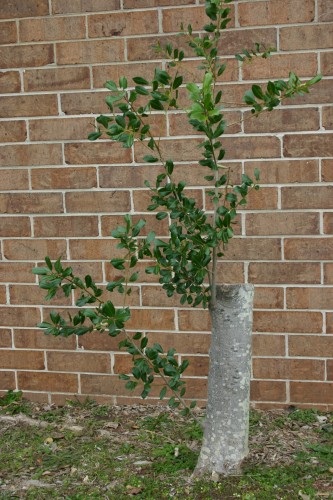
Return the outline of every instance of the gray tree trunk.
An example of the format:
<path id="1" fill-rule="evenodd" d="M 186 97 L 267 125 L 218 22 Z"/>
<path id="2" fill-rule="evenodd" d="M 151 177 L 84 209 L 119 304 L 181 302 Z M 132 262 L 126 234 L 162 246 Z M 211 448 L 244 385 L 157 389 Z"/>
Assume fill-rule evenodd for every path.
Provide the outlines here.
<path id="1" fill-rule="evenodd" d="M 212 323 L 212 338 L 210 350 L 210 366 L 209 371 L 207 413 L 205 422 L 203 443 L 194 475 L 200 475 L 204 473 L 214 473 L 226 475 L 239 473 L 242 461 L 248 452 L 249 402 L 251 363 L 252 318 L 253 300 L 253 285 L 243 284 L 239 285 L 223 285 L 217 287 L 217 299 L 215 307 L 211 307 L 210 312 Z"/>

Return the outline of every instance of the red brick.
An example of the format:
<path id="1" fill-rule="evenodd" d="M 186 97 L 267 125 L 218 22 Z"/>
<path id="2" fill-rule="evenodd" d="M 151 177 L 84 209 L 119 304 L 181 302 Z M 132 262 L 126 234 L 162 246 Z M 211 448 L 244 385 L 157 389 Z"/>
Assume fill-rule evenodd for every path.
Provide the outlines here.
<path id="1" fill-rule="evenodd" d="M 102 263 L 98 262 L 84 262 L 66 261 L 66 265 L 72 267 L 73 272 L 76 276 L 80 276 L 82 277 L 88 274 L 92 276 L 97 283 L 101 283 L 103 280 L 103 274 Z"/>
<path id="2" fill-rule="evenodd" d="M 53 0 L 52 4 L 53 14 L 79 13 L 84 13 L 89 12 L 102 11 L 115 10 L 120 8 L 120 0 L 72 0 L 70 3 L 66 0 Z"/>
<path id="3" fill-rule="evenodd" d="M 81 380 L 81 392 L 84 394 L 99 394 L 120 395 L 125 393 L 124 382 L 120 380 L 118 375 L 86 375 L 84 374 L 80 376 Z M 131 393 L 135 395 L 135 392 Z"/>
<path id="4" fill-rule="evenodd" d="M 243 206 L 244 210 L 273 210 L 277 208 L 278 204 L 278 194 L 277 189 L 273 188 L 262 188 L 258 191 L 253 189 L 249 194 L 246 205 Z"/>
<path id="5" fill-rule="evenodd" d="M 242 66 L 242 74 L 244 80 L 269 79 L 282 78 L 287 78 L 290 72 L 293 68 L 297 68 L 297 74 L 301 77 L 312 77 L 317 71 L 317 58 L 315 53 L 299 53 L 295 54 L 272 54 L 270 58 L 264 59 L 260 58 L 256 59 L 252 59 L 251 64 L 246 64 Z"/>
<path id="6" fill-rule="evenodd" d="M 93 332 L 83 336 L 78 337 L 78 347 L 82 349 L 88 350 L 99 351 L 108 351 L 106 352 L 114 351 L 118 351 L 118 345 L 121 340 L 123 340 L 123 336 L 121 334 L 116 338 L 110 336 L 106 333 Z"/>
<path id="7" fill-rule="evenodd" d="M 158 33 L 158 11 L 140 11 L 106 14 L 92 15 L 88 17 L 88 32 L 90 38 L 95 38 L 133 35 L 153 33 Z"/>
<path id="8" fill-rule="evenodd" d="M 0 384 L 0 389 L 8 391 L 9 389 L 13 390 L 16 388 L 15 375 L 14 371 L 1 371 Z"/>
<path id="9" fill-rule="evenodd" d="M 6 44 L 15 43 L 17 40 L 17 34 L 16 23 L 13 21 L 10 21 L 6 22 L 1 22 L 0 27 L 0 44 Z"/>
<path id="10" fill-rule="evenodd" d="M 163 172 L 163 168 L 160 166 L 152 166 L 142 166 L 100 167 L 99 170 L 100 186 L 103 188 L 115 188 L 144 187 L 144 181 L 147 180 L 153 185 L 155 185 L 157 175 Z"/>
<path id="11" fill-rule="evenodd" d="M 80 240 L 71 240 L 69 245 L 71 258 L 77 260 L 83 259 L 92 260 L 110 260 L 111 258 L 122 257 L 124 256 L 124 252 L 116 248 L 117 242 L 111 239 L 92 239 L 92 238 L 88 240 L 84 239 Z"/>
<path id="12" fill-rule="evenodd" d="M 282 209 L 309 209 L 313 208 L 318 209 L 326 209 L 333 208 L 333 186 L 297 186 L 293 187 L 283 187 L 281 191 L 282 193 Z"/>
<path id="13" fill-rule="evenodd" d="M 323 79 L 318 83 L 311 89 L 310 93 L 301 96 L 297 96 L 291 101 L 289 100 L 283 101 L 282 106 L 289 104 L 297 105 L 312 104 L 326 104 L 324 103 L 331 104 L 332 102 L 332 89 L 331 80 Z"/>
<path id="14" fill-rule="evenodd" d="M 33 351 L 4 350 L 1 353 L 0 367 L 10 369 L 19 369 L 40 370 L 45 370 L 44 361 L 44 356 L 43 352 Z"/>
<path id="15" fill-rule="evenodd" d="M 253 136 L 247 137 L 225 138 L 223 142 L 226 152 L 225 159 L 233 159 L 264 158 L 275 157 L 280 154 L 280 143 L 279 138 L 267 136 L 259 137 Z M 198 139 L 188 139 L 187 141 L 173 139 L 169 140 L 161 141 L 160 145 L 163 156 L 180 161 L 193 161 L 198 159 L 200 155 L 197 149 Z M 137 143 L 135 149 L 135 159 L 139 162 L 143 162 L 143 157 L 146 153 L 146 150 L 142 143 Z"/>
<path id="16" fill-rule="evenodd" d="M 30 283 L 35 282 L 35 276 L 31 273 L 32 265 L 30 264 L 22 263 L 4 262 L 0 262 L 0 281 L 13 283 L 17 282 L 26 283 Z"/>
<path id="17" fill-rule="evenodd" d="M 204 6 L 196 6 L 189 9 L 179 8 L 165 9 L 162 11 L 163 19 L 162 24 L 163 28 L 163 32 L 174 32 L 179 33 L 181 30 L 181 26 L 182 24 L 187 27 L 190 23 L 194 31 L 195 30 L 202 30 L 202 28 L 207 22 L 207 18 L 205 12 Z M 235 17 L 231 13 L 229 17 Z M 231 27 L 232 23 L 229 23 L 228 27 Z"/>
<path id="18" fill-rule="evenodd" d="M 130 210 L 130 206 L 129 191 L 104 191 L 100 192 L 74 192 L 66 193 L 66 208 L 69 213 L 79 213 L 86 212 L 93 213 L 117 211 L 118 212 L 126 212 Z"/>
<path id="19" fill-rule="evenodd" d="M 2 326 L 30 327 L 34 327 L 38 323 L 40 322 L 40 312 L 39 308 L 35 307 L 16 307 L 14 306 L 10 307 L 0 307 L 0 310 Z"/>
<path id="20" fill-rule="evenodd" d="M 66 167 L 61 168 L 43 169 L 32 169 L 31 173 L 32 189 L 76 189 L 93 188 L 97 186 L 96 169 L 92 167 L 76 167 L 72 168 Z"/>
<path id="21" fill-rule="evenodd" d="M 289 260 L 332 260 L 333 244 L 333 240 L 328 238 L 307 238 L 291 239 L 285 239 L 285 258 Z"/>
<path id="22" fill-rule="evenodd" d="M 333 360 L 328 360 L 327 363 L 327 379 L 328 381 L 332 381 L 333 379 Z"/>
<path id="23" fill-rule="evenodd" d="M 330 334 L 332 334 L 333 332 L 333 313 L 326 313 L 326 332 Z"/>
<path id="24" fill-rule="evenodd" d="M 333 75 L 333 52 L 325 52 L 321 53 L 321 66 L 323 75 L 328 76 L 329 76 Z"/>
<path id="25" fill-rule="evenodd" d="M 78 392 L 78 380 L 77 375 L 61 373 L 49 373 L 27 372 L 18 372 L 18 385 L 20 390 L 43 391 L 54 392 L 58 391 L 66 393 L 71 393 Z"/>
<path id="26" fill-rule="evenodd" d="M 124 9 L 139 8 L 151 7 L 170 6 L 174 5 L 174 6 L 194 4 L 196 0 L 124 0 Z"/>
<path id="27" fill-rule="evenodd" d="M 6 304 L 7 302 L 6 287 L 2 285 L 0 285 L 0 304 Z"/>
<path id="28" fill-rule="evenodd" d="M 325 264 L 324 265 L 324 284 L 333 284 L 333 263 L 327 263 Z"/>
<path id="29" fill-rule="evenodd" d="M 331 107 L 324 107 L 323 110 L 323 127 L 326 129 L 333 129 L 333 106 L 329 106 Z"/>
<path id="30" fill-rule="evenodd" d="M 289 356 L 316 357 L 333 357 L 333 336 L 327 335 L 314 336 L 308 335 L 304 336 L 300 335 L 290 335 L 289 338 Z"/>
<path id="31" fill-rule="evenodd" d="M 277 260 L 281 258 L 280 239 L 251 238 L 234 238 L 229 243 L 225 251 L 225 258 L 229 260 Z"/>
<path id="32" fill-rule="evenodd" d="M 280 28 L 280 50 L 293 50 L 291 51 L 298 50 L 314 49 L 325 48 L 331 48 L 332 46 L 333 24 L 324 24 L 320 25 L 297 26 Z"/>
<path id="33" fill-rule="evenodd" d="M 324 233 L 327 234 L 333 234 L 333 213 L 325 213 L 323 217 L 324 229 Z"/>
<path id="34" fill-rule="evenodd" d="M 3 348 L 9 347 L 10 349 L 12 346 L 12 340 L 11 331 L 8 329 L 0 329 L 0 347 Z"/>
<path id="35" fill-rule="evenodd" d="M 0 47 L 0 64 L 3 69 L 8 68 L 28 67 L 45 66 L 54 63 L 54 53 L 53 46 L 49 44 L 39 44 L 37 45 L 26 45 L 4 46 Z"/>
<path id="36" fill-rule="evenodd" d="M 253 356 L 285 356 L 285 335 L 276 335 L 268 334 L 270 335 L 258 334 L 254 334 L 252 340 Z"/>
<path id="37" fill-rule="evenodd" d="M 319 214 L 307 212 L 303 213 L 297 212 L 282 212 L 278 213 L 266 213 L 246 214 L 246 235 L 262 235 L 311 234 L 319 234 L 320 230 L 319 223 Z"/>
<path id="38" fill-rule="evenodd" d="M 168 221 L 165 219 L 159 222 L 154 215 L 145 215 L 142 218 L 140 215 L 136 215 L 131 217 L 135 225 L 138 221 L 138 220 L 143 218 L 147 223 L 145 227 L 141 230 L 140 235 L 145 237 L 150 231 L 154 231 L 158 236 L 168 236 Z M 107 215 L 105 216 L 101 216 L 101 220 L 102 236 L 110 236 L 112 230 L 119 226 L 124 224 L 124 215 L 113 215 L 109 216 Z"/>
<path id="39" fill-rule="evenodd" d="M 185 113 L 178 113 L 174 114 L 169 114 L 169 126 L 170 130 L 169 135 L 174 136 L 181 135 L 179 136 L 188 135 L 202 135 L 202 133 L 196 131 L 190 124 L 188 115 Z M 235 134 L 241 131 L 241 116 L 239 112 L 226 112 L 224 116 L 228 126 L 227 131 L 228 134 Z"/>
<path id="40" fill-rule="evenodd" d="M 251 381 L 251 394 L 250 396 L 252 401 L 276 401 L 280 402 L 286 401 L 286 382 L 264 381 Z"/>
<path id="41" fill-rule="evenodd" d="M 9 285 L 10 302 L 11 304 L 20 305 L 31 305 L 50 304 L 45 298 L 47 292 L 36 285 Z M 61 290 L 56 295 L 52 300 L 52 303 L 56 305 L 72 305 L 72 301 L 71 297 L 66 298 Z"/>
<path id="42" fill-rule="evenodd" d="M 0 195 L 0 213 L 10 213 L 14 214 L 31 213 L 52 213 L 63 212 L 61 193 L 5 193 Z"/>
<path id="43" fill-rule="evenodd" d="M 192 60 L 182 61 L 180 72 L 183 77 L 183 83 L 196 82 L 200 83 L 203 79 L 204 71 L 201 66 L 203 61 L 199 59 Z M 238 63 L 236 59 L 228 59 L 226 69 L 221 76 L 216 77 L 218 82 L 228 82 L 233 81 L 237 82 L 239 79 L 239 70 Z M 166 67 L 170 75 L 175 76 L 176 71 L 179 71 L 179 67 L 171 68 L 168 63 Z"/>
<path id="44" fill-rule="evenodd" d="M 143 62 L 135 63 L 130 64 L 120 64 L 97 66 L 93 66 L 93 76 L 94 88 L 103 88 L 106 81 L 111 78 L 116 82 L 118 82 L 121 76 L 125 76 L 128 80 L 129 84 L 132 84 L 131 79 L 136 76 L 145 75 L 145 78 L 152 78 L 154 74 L 154 69 L 160 65 L 153 63 L 147 63 Z"/>
<path id="45" fill-rule="evenodd" d="M 250 112 L 246 112 L 244 116 L 244 127 L 246 133 L 260 133 L 294 131 L 303 131 L 319 130 L 320 126 L 319 119 L 319 110 L 316 108 L 296 109 L 277 109 L 273 114 L 265 113 L 255 118 Z"/>
<path id="46" fill-rule="evenodd" d="M 134 190 L 133 195 L 134 207 L 136 212 L 147 212 L 147 208 L 151 203 L 151 197 L 152 193 L 149 191 L 143 190 Z M 196 200 L 197 206 L 201 207 L 203 206 L 202 195 L 202 190 L 198 189 L 185 189 L 185 193 L 188 198 L 192 198 Z"/>
<path id="47" fill-rule="evenodd" d="M 67 338 L 61 337 L 57 337 L 49 335 L 45 335 L 42 329 L 37 330 L 19 329 L 14 329 L 14 344 L 17 349 L 23 348 L 24 349 L 58 349 L 62 350 L 71 349 L 75 349 L 75 335 Z"/>
<path id="48" fill-rule="evenodd" d="M 107 106 L 105 103 L 105 99 L 107 94 L 104 92 L 82 92 L 80 93 L 70 93 L 61 95 L 61 108 L 63 113 L 69 115 L 86 114 L 90 114 L 92 113 L 97 114 L 103 112 L 108 112 Z"/>
<path id="49" fill-rule="evenodd" d="M 254 311 L 254 322 L 253 329 L 257 332 L 306 333 L 322 333 L 322 314 L 319 312 L 313 312 L 281 311 Z"/>
<path id="50" fill-rule="evenodd" d="M 285 359 L 278 358 L 276 359 L 268 358 L 253 359 L 253 377 L 261 379 L 280 379 L 303 380 L 324 380 L 324 376 L 325 370 L 324 361 L 315 360 Z"/>
<path id="51" fill-rule="evenodd" d="M 72 67 L 70 68 L 33 69 L 25 71 L 24 76 L 24 87 L 26 91 L 62 90 L 85 89 L 90 88 L 90 73 L 88 67 Z"/>
<path id="52" fill-rule="evenodd" d="M 189 361 L 189 365 L 185 372 L 184 373 L 185 376 L 190 376 L 199 377 L 206 376 L 208 375 L 209 363 L 209 357 L 207 356 L 182 356 L 181 361 L 182 363 L 185 359 Z"/>
<path id="53" fill-rule="evenodd" d="M 4 250 L 3 255 L 9 260 L 42 260 L 47 254 L 52 258 L 57 258 L 61 255 L 66 256 L 66 240 L 41 240 L 4 240 Z"/>
<path id="54" fill-rule="evenodd" d="M 319 156 L 324 157 L 329 156 L 333 156 L 333 134 L 326 133 L 328 134 L 307 134 L 306 136 L 302 135 L 284 135 L 284 155 L 288 157 L 292 156 L 301 157 L 314 157 Z"/>
<path id="55" fill-rule="evenodd" d="M 37 16 L 44 16 L 49 14 L 48 0 L 26 0 L 23 2 L 20 0 L 11 0 L 10 2 L 6 2 L 2 7 L 0 14 L 0 18 L 4 19 L 9 18 L 34 17 Z"/>
<path id="56" fill-rule="evenodd" d="M 84 64 L 109 63 L 110 61 L 117 62 L 124 60 L 124 42 L 120 39 L 110 39 L 112 40 L 98 41 L 66 42 L 57 44 L 57 65 L 78 64 Z"/>
<path id="57" fill-rule="evenodd" d="M 131 318 L 126 325 L 127 328 L 133 330 L 156 330 L 160 331 L 162 329 L 170 330 L 174 330 L 174 310 L 148 309 L 132 309 L 131 314 Z"/>
<path id="58" fill-rule="evenodd" d="M 3 93 L 19 92 L 21 88 L 21 86 L 19 72 L 15 71 L 9 71 L 5 72 L 0 72 L 0 93 L 5 94 Z"/>
<path id="59" fill-rule="evenodd" d="M 292 309 L 333 309 L 333 288 L 325 287 L 326 288 L 320 287 L 310 288 L 287 288 L 287 308 Z"/>
<path id="60" fill-rule="evenodd" d="M 36 42 L 78 39 L 85 38 L 85 21 L 84 17 L 79 17 L 71 16 L 69 17 L 52 17 L 48 18 L 23 20 L 19 22 L 20 42 Z"/>
<path id="61" fill-rule="evenodd" d="M 186 331 L 196 331 L 205 332 L 203 331 L 210 332 L 211 330 L 211 324 L 210 317 L 208 311 L 196 310 L 190 309 L 192 310 L 181 310 L 178 312 L 179 324 L 179 329 Z"/>
<path id="62" fill-rule="evenodd" d="M 78 353 L 68 352 L 47 352 L 47 366 L 49 371 L 78 372 L 84 372 L 107 373 L 111 373 L 111 368 L 110 355 L 106 354 Z"/>
<path id="63" fill-rule="evenodd" d="M 32 120 L 30 122 L 30 141 L 50 141 L 83 139 L 87 139 L 88 135 L 93 129 L 93 124 L 91 118 L 77 118 L 73 119 L 67 118 L 69 119 L 54 119 Z"/>
<path id="64" fill-rule="evenodd" d="M 318 17 L 321 23 L 322 22 L 333 21 L 333 16 L 332 1 L 330 0 L 319 0 L 318 7 Z"/>
<path id="65" fill-rule="evenodd" d="M 180 164 L 181 165 L 176 165 L 173 174 L 173 178 L 174 182 L 178 182 L 186 180 L 186 186 L 204 186 L 208 185 L 211 186 L 213 182 L 208 181 L 204 178 L 209 172 L 206 167 L 202 167 L 196 163 L 188 165 Z M 231 183 L 236 184 L 241 182 L 241 176 L 242 172 L 241 163 L 234 163 L 224 162 L 224 166 L 229 169 L 229 176 Z"/>
<path id="66" fill-rule="evenodd" d="M 320 284 L 320 267 L 319 263 L 299 263 L 295 262 L 291 263 L 286 262 L 272 263 L 262 263 L 250 263 L 249 268 L 249 281 L 253 283 L 282 284 Z"/>
<path id="67" fill-rule="evenodd" d="M 175 35 L 163 35 L 165 36 L 143 37 L 135 37 L 127 39 L 127 46 L 128 60 L 138 62 L 138 61 L 157 60 L 162 60 L 163 58 L 162 54 L 157 54 L 155 48 L 157 43 L 161 43 L 161 46 L 166 46 L 166 44 L 170 43 L 179 48 L 187 48 L 186 44 L 179 37 Z M 186 50 L 187 54 L 190 51 Z"/>
<path id="68" fill-rule="evenodd" d="M 325 182 L 329 182 L 333 181 L 333 160 L 327 159 L 328 160 L 324 159 L 322 161 L 322 180 Z"/>
<path id="69" fill-rule="evenodd" d="M 290 403 L 333 403 L 333 383 L 306 382 L 291 382 L 290 387 Z"/>
<path id="70" fill-rule="evenodd" d="M 221 38 L 220 43 L 220 53 L 223 55 L 233 55 L 238 52 L 241 52 L 243 48 L 248 49 L 253 49 L 258 39 L 263 46 L 268 47 L 277 47 L 277 34 L 275 28 L 254 28 L 256 29 L 239 30 L 235 29 L 225 32 Z"/>
<path id="71" fill-rule="evenodd" d="M 31 236 L 31 230 L 30 221 L 28 217 L 15 217 L 15 219 L 12 217 L 0 217 L 0 236 L 11 237 L 27 237 Z"/>
<path id="72" fill-rule="evenodd" d="M 26 126 L 25 121 L 2 121 L 0 124 L 0 141 L 4 143 L 9 142 L 25 142 L 27 134 L 26 131 Z"/>
<path id="73" fill-rule="evenodd" d="M 206 333 L 205 334 L 197 333 L 171 333 L 169 332 L 165 333 L 149 332 L 148 336 L 150 345 L 156 342 L 161 344 L 165 352 L 166 351 L 171 348 L 175 348 L 177 353 L 190 354 L 208 354 L 210 343 L 210 334 Z"/>
<path id="74" fill-rule="evenodd" d="M 282 310 L 284 302 L 284 293 L 282 288 L 266 287 L 255 287 L 254 304 L 254 308 L 259 309 L 268 309 L 272 308 L 274 309 L 278 308 Z"/>
<path id="75" fill-rule="evenodd" d="M 175 307 L 180 306 L 180 295 L 176 294 L 172 297 L 167 297 L 165 290 L 162 289 L 161 286 L 142 286 L 142 306 L 159 307 Z"/>
<path id="76" fill-rule="evenodd" d="M 254 174 L 254 169 L 258 168 L 260 172 L 260 184 L 273 184 L 303 182 L 317 182 L 319 179 L 319 169 L 317 160 L 272 160 L 270 161 L 264 161 L 246 162 L 245 167 L 246 173 L 253 178 Z"/>
<path id="77" fill-rule="evenodd" d="M 9 118 L 27 116 L 41 116 L 56 115 L 58 112 L 56 96 L 52 95 L 36 96 L 32 95 L 26 96 L 6 96 L 0 98 L 1 107 L 0 114 L 0 118 Z"/>
<path id="78" fill-rule="evenodd" d="M 238 10 L 239 22 L 240 26 L 251 26 L 302 23 L 310 22 L 314 20 L 315 8 L 314 0 L 294 0 L 292 4 L 287 0 L 275 0 L 273 4 L 269 1 L 256 2 L 246 2 L 239 5 Z"/>
<path id="79" fill-rule="evenodd" d="M 67 216 L 65 217 L 36 217 L 34 220 L 34 233 L 35 237 L 46 237 L 63 236 L 67 237 L 98 236 L 98 221 L 97 217 L 88 216 L 78 217 Z"/>
<path id="80" fill-rule="evenodd" d="M 123 163 L 131 163 L 131 150 L 123 148 L 120 144 L 113 142 L 97 142 L 95 143 L 91 143 L 65 144 L 65 158 L 67 164 L 83 164 L 100 163 L 104 164 Z"/>

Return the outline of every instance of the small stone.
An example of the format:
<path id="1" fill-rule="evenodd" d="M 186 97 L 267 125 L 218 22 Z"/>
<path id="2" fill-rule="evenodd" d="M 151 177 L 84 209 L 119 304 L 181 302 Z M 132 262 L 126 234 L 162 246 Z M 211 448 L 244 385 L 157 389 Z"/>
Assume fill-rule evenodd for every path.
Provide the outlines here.
<path id="1" fill-rule="evenodd" d="M 215 471 L 213 471 L 211 475 L 211 480 L 214 482 L 218 482 L 219 480 L 219 474 Z"/>

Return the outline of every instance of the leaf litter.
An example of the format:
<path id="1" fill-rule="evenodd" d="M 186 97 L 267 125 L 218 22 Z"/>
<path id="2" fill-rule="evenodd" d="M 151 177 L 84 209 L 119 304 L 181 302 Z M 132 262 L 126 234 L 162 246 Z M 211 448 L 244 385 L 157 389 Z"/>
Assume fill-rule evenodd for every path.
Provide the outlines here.
<path id="1" fill-rule="evenodd" d="M 244 475 L 225 478 L 209 478 L 198 481 L 190 479 L 201 445 L 201 430 L 197 423 L 164 406 L 141 405 L 107 406 L 88 401 L 83 403 L 70 402 L 63 407 L 25 402 L 20 412 L 11 413 L 11 404 L 0 407 L 0 498 L 63 499 L 106 498 L 126 499 L 132 496 L 144 499 L 182 498 L 205 499 L 292 499 L 333 498 L 333 415 L 321 414 L 315 410 L 300 410 L 294 409 L 268 411 L 252 411 L 250 422 L 250 452 L 244 463 Z M 197 417 L 204 418 L 204 411 L 197 408 Z"/>

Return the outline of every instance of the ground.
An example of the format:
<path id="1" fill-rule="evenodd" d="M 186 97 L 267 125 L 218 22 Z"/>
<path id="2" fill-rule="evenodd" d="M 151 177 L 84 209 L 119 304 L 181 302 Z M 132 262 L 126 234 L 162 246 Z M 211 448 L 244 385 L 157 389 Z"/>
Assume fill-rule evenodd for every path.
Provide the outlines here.
<path id="1" fill-rule="evenodd" d="M 250 454 L 244 463 L 243 475 L 226 478 L 201 478 L 195 480 L 191 478 L 201 444 L 201 428 L 196 422 L 164 407 L 148 406 L 105 406 L 89 401 L 83 404 L 73 400 L 63 407 L 33 404 L 22 399 L 21 395 L 10 391 L 0 402 L 0 498 L 53 499 L 127 499 L 132 496 L 141 499 L 220 499 L 225 500 L 239 498 L 244 500 L 333 498 L 333 415 L 320 413 L 314 410 L 300 410 L 292 407 L 281 411 L 252 411 L 250 422 Z M 205 415 L 199 409 L 196 416 L 200 419 Z"/>

